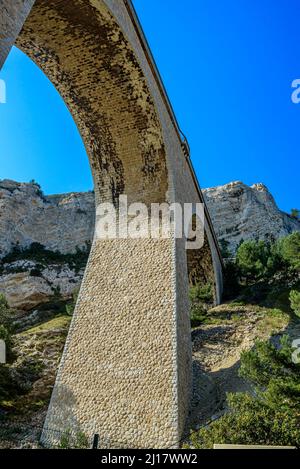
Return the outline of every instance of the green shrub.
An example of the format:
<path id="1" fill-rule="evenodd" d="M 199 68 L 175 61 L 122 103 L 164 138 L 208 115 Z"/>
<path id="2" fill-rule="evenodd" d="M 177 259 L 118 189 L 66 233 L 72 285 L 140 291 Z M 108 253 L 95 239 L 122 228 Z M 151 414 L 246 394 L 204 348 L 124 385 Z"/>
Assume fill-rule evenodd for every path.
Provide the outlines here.
<path id="1" fill-rule="evenodd" d="M 78 288 L 73 292 L 72 297 L 72 302 L 71 304 L 67 304 L 65 308 L 67 316 L 73 316 L 77 301 L 79 293 L 79 288 Z"/>
<path id="2" fill-rule="evenodd" d="M 300 210 L 295 208 L 291 209 L 291 216 L 297 220 L 299 220 L 300 218 Z"/>
<path id="3" fill-rule="evenodd" d="M 300 292 L 295 290 L 292 290 L 290 293 L 290 297 L 291 307 L 295 314 L 300 318 Z"/>
<path id="4" fill-rule="evenodd" d="M 290 345 L 288 336 L 284 336 L 280 342 L 280 347 L 277 347 L 269 341 L 257 341 L 254 348 L 241 354 L 241 360 L 240 375 L 260 388 L 265 388 L 275 379 L 283 379 L 290 378 L 300 383 L 300 365 L 295 365 L 292 361 L 292 355 L 293 351 L 291 345 Z"/>
<path id="5" fill-rule="evenodd" d="M 209 428 L 205 428 L 191 435 L 191 442 L 193 447 L 197 449 L 212 449 L 214 444 L 266 445 L 291 446 L 300 447 L 300 431 L 299 418 L 296 414 L 271 408 L 262 402 L 247 394 L 244 393 L 228 395 L 229 413 L 225 415 L 220 419 L 212 424 Z"/>
<path id="6" fill-rule="evenodd" d="M 268 270 L 268 260 L 270 256 L 270 247 L 263 241 L 244 241 L 240 246 L 237 251 L 236 262 L 242 277 L 249 281 L 256 281 L 263 278 L 266 274 Z"/>
<path id="7" fill-rule="evenodd" d="M 202 285 L 198 284 L 191 287 L 189 293 L 190 300 L 191 304 L 191 323 L 192 327 L 198 327 L 206 318 L 207 313 L 208 309 L 212 306 L 214 300 L 213 296 L 213 292 L 211 284 L 206 284 Z"/>
<path id="8" fill-rule="evenodd" d="M 189 292 L 190 300 L 193 302 L 201 302 L 212 303 L 213 301 L 213 294 L 212 287 L 210 283 L 203 285 L 198 284 L 190 288 L 190 294 Z"/>
<path id="9" fill-rule="evenodd" d="M 280 247 L 283 258 L 291 267 L 297 271 L 300 271 L 300 232 L 296 232 L 282 239 L 280 243 Z"/>
<path id="10" fill-rule="evenodd" d="M 61 449 L 87 449 L 91 446 L 89 446 L 89 442 L 87 436 L 82 432 L 78 432 L 74 435 L 69 429 L 62 434 L 59 445 L 60 450 Z"/>
<path id="11" fill-rule="evenodd" d="M 300 447 L 300 364 L 294 364 L 292 360 L 293 350 L 286 336 L 281 341 L 280 347 L 276 347 L 270 342 L 257 342 L 253 350 L 243 353 L 241 357 L 241 364 L 240 375 L 251 383 L 255 388 L 253 395 L 245 393 L 228 394 L 229 412 L 208 427 L 202 429 L 191 436 L 192 445 L 196 448 L 212 448 L 214 444 L 273 445 L 293 446 Z"/>
<path id="12" fill-rule="evenodd" d="M 2 325 L 7 329 L 12 332 L 12 312 L 4 295 L 0 293 L 0 325 Z"/>
<path id="13" fill-rule="evenodd" d="M 48 265 L 49 263 L 66 264 L 77 272 L 86 266 L 90 250 L 90 243 L 86 243 L 86 247 L 82 248 L 76 247 L 76 253 L 63 254 L 58 251 L 53 251 L 49 250 L 39 243 L 33 243 L 27 248 L 22 248 L 18 245 L 14 246 L 11 252 L 2 259 L 2 263 L 12 263 L 19 260 L 31 260 L 39 263 L 40 265 L 36 268 L 40 271 L 44 265 Z"/>
<path id="14" fill-rule="evenodd" d="M 207 317 L 207 309 L 204 308 L 203 305 L 193 305 L 191 308 L 191 325 L 193 328 L 198 327 L 204 322 Z"/>
<path id="15" fill-rule="evenodd" d="M 36 268 L 32 269 L 30 271 L 30 276 L 35 277 L 42 277 L 42 271 L 40 269 Z"/>
<path id="16" fill-rule="evenodd" d="M 12 396 L 15 391 L 14 389 L 13 382 L 11 376 L 9 367 L 6 365 L 0 364 L 0 409 L 1 407 L 1 401 L 5 399 L 11 399 Z"/>

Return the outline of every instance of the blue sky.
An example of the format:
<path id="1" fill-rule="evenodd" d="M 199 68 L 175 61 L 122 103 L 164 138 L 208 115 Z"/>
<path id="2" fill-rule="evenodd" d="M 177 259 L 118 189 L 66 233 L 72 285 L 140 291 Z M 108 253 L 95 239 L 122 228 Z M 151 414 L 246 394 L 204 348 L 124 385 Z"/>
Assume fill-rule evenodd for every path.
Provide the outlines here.
<path id="1" fill-rule="evenodd" d="M 299 26 L 300 6 L 296 0 L 187 0 L 150 0 L 133 0 L 137 10 L 183 131 L 188 137 L 192 151 L 192 157 L 201 187 L 217 186 L 237 179 L 249 184 L 263 182 L 268 186 L 282 209 L 288 211 L 293 207 L 300 207 L 299 187 L 300 171 L 299 145 L 300 106 L 291 102 L 291 82 L 300 76 L 300 30 Z M 0 104 L 0 177 L 26 181 L 36 179 L 47 193 L 90 189 L 92 184 L 87 158 L 78 132 L 64 104 L 45 76 L 21 53 L 14 49 L 0 75 L 7 83 L 7 105 Z"/>

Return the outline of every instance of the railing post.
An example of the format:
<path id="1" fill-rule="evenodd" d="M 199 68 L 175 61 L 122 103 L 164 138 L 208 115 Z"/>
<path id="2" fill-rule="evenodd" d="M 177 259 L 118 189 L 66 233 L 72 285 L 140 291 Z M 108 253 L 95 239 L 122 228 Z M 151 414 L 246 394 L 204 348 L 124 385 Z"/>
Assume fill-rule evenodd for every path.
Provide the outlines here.
<path id="1" fill-rule="evenodd" d="M 98 449 L 99 443 L 99 434 L 95 434 L 93 440 L 92 450 L 93 449 Z"/>

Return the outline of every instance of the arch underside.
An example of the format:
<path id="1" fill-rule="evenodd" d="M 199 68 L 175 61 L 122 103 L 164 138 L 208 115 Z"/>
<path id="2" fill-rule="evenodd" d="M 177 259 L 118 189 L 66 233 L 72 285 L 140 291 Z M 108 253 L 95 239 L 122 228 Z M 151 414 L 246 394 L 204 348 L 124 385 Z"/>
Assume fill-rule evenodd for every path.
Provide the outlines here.
<path id="1" fill-rule="evenodd" d="M 204 239 L 204 243 L 203 248 L 195 250 L 191 249 L 187 251 L 187 259 L 189 284 L 189 286 L 202 285 L 206 285 L 210 284 L 213 288 L 214 296 L 216 302 L 216 276 L 215 274 L 212 256 L 211 249 L 206 233 L 205 234 Z"/>
<path id="2" fill-rule="evenodd" d="M 48 446 L 54 445 L 58 433 L 68 429 L 85 432 L 89 436 L 97 432 L 108 447 L 177 447 L 181 438 L 188 411 L 191 386 L 191 354 L 186 257 L 190 266 L 189 275 L 192 283 L 198 279 L 213 280 L 214 268 L 208 237 L 202 250 L 185 254 L 182 241 L 176 242 L 170 235 L 170 239 L 120 240 L 94 241 L 49 408 L 42 440 Z M 81 135 L 89 158 L 95 186 L 96 203 L 111 202 L 117 207 L 120 195 L 126 194 L 129 202 L 144 202 L 148 207 L 153 203 L 172 202 L 176 200 L 176 188 L 170 189 L 176 169 L 172 152 L 166 150 L 166 135 L 147 79 L 134 50 L 104 0 L 36 0 L 16 43 L 43 71 L 55 86 L 69 108 Z M 177 141 L 170 147 L 177 152 Z M 181 261 L 182 272 L 177 273 Z"/>
<path id="3" fill-rule="evenodd" d="M 55 86 L 67 105 L 77 125 L 84 142 L 91 166 L 94 179 L 97 201 L 113 201 L 116 205 L 119 195 L 126 193 L 132 202 L 165 202 L 168 185 L 165 151 L 160 124 L 144 75 L 131 47 L 117 23 L 102 1 L 71 0 L 37 0 L 15 44 L 26 53 L 43 71 Z"/>

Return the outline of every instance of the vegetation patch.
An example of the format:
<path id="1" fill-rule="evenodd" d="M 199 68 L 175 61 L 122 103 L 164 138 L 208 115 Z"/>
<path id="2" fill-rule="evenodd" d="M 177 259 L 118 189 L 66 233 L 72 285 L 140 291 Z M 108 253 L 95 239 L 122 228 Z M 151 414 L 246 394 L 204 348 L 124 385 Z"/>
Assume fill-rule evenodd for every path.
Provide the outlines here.
<path id="1" fill-rule="evenodd" d="M 30 260 L 40 264 L 37 268 L 33 270 L 33 275 L 37 275 L 39 271 L 51 264 L 65 264 L 77 272 L 85 268 L 88 258 L 91 246 L 90 243 L 86 243 L 86 247 L 82 248 L 76 247 L 76 253 L 63 254 L 58 251 L 51 251 L 39 243 L 33 243 L 27 248 L 22 248 L 17 245 L 14 246 L 11 252 L 4 257 L 1 262 L 0 269 L 3 268 L 4 264 L 10 264 L 19 261 Z"/>
<path id="2" fill-rule="evenodd" d="M 268 341 L 263 342 L 258 341 L 253 349 L 242 354 L 241 359 L 240 376 L 248 380 L 254 387 L 255 391 L 253 395 L 246 393 L 232 393 L 228 395 L 229 411 L 218 420 L 207 427 L 191 434 L 190 443 L 193 448 L 209 449 L 215 444 L 272 445 L 300 447 L 300 364 L 294 364 L 292 360 L 293 350 L 286 335 L 281 341 L 279 348 Z"/>
<path id="3" fill-rule="evenodd" d="M 66 315 L 62 315 L 55 318 L 49 321 L 34 327 L 28 329 L 20 334 L 21 335 L 37 334 L 37 333 L 49 331 L 57 329 L 64 329 L 69 327 L 70 323 L 70 316 Z"/>
<path id="4" fill-rule="evenodd" d="M 227 376 L 231 385 L 239 377 L 245 384 L 248 391 L 231 392 L 227 393 L 227 401 L 220 418 L 192 433 L 187 447 L 204 449 L 213 448 L 214 444 L 268 445 L 293 446 L 300 448 L 300 363 L 294 362 L 295 351 L 292 345 L 293 336 L 286 335 L 295 331 L 297 339 L 300 331 L 300 233 L 295 233 L 275 242 L 253 241 L 242 242 L 238 249 L 235 260 L 227 260 L 225 284 L 227 303 L 207 311 L 199 321 L 198 330 L 194 331 L 194 346 L 196 353 L 205 358 L 220 384 L 222 377 Z M 233 340 L 240 342 L 242 331 L 247 331 L 241 344 L 243 349 L 238 362 L 236 352 L 239 344 L 232 348 L 232 355 L 224 358 L 220 355 L 220 367 L 217 362 L 219 347 L 213 333 L 214 329 L 227 340 L 231 333 L 231 348 Z M 252 341 L 246 342 L 250 334 L 258 339 L 253 347 Z M 226 244 L 221 247 L 226 254 Z M 210 354 L 216 350 L 213 360 Z"/>

